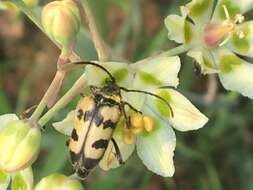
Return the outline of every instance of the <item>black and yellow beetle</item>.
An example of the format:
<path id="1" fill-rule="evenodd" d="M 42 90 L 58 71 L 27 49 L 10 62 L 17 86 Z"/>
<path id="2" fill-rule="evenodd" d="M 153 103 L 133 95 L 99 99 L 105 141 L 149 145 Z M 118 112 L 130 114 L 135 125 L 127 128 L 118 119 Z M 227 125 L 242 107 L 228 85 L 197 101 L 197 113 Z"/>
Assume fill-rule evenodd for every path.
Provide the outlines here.
<path id="1" fill-rule="evenodd" d="M 129 117 L 126 115 L 125 106 L 129 106 L 133 111 L 141 113 L 128 103 L 122 100 L 121 90 L 128 92 L 135 92 L 144 93 L 158 98 L 166 103 L 171 110 L 171 108 L 168 102 L 163 98 L 152 93 L 138 90 L 130 90 L 119 86 L 110 72 L 100 65 L 92 62 L 76 62 L 75 64 L 93 65 L 103 70 L 108 74 L 109 78 L 102 87 L 90 86 L 90 88 L 92 95 L 84 97 L 81 100 L 78 104 L 76 110 L 76 114 L 74 120 L 74 128 L 71 135 L 71 138 L 68 143 L 72 163 L 76 173 L 81 178 L 85 178 L 89 173 L 99 162 L 103 157 L 110 140 L 112 141 L 116 152 L 116 157 L 121 165 L 123 162 L 119 149 L 114 139 L 112 138 L 114 130 L 121 116 L 123 116 L 126 123 L 126 127 L 130 127 Z"/>

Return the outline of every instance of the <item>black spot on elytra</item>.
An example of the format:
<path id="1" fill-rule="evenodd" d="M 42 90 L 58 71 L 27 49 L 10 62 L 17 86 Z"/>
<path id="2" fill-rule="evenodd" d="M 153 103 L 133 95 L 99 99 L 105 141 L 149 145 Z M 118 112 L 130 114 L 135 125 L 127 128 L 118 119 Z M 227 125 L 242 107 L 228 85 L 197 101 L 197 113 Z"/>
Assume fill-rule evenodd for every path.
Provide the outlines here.
<path id="1" fill-rule="evenodd" d="M 116 125 L 117 124 L 111 121 L 112 120 L 108 120 L 104 122 L 103 125 L 103 129 L 109 128 L 114 129 Z"/>
<path id="2" fill-rule="evenodd" d="M 76 130 L 77 129 L 73 129 L 71 136 L 74 141 L 78 141 L 78 136 Z"/>
<path id="3" fill-rule="evenodd" d="M 80 120 L 82 119 L 83 114 L 83 110 L 81 109 L 78 110 L 77 118 Z"/>
<path id="4" fill-rule="evenodd" d="M 101 139 L 96 141 L 92 144 L 92 148 L 99 149 L 106 149 L 108 144 L 108 140 Z"/>
<path id="5" fill-rule="evenodd" d="M 92 117 L 93 113 L 92 111 L 87 111 L 84 113 L 84 117 L 83 120 L 86 121 L 90 119 Z"/>
<path id="6" fill-rule="evenodd" d="M 101 125 L 103 123 L 104 117 L 100 114 L 102 113 L 97 112 L 99 113 L 95 115 L 94 120 L 95 123 L 97 127 Z"/>

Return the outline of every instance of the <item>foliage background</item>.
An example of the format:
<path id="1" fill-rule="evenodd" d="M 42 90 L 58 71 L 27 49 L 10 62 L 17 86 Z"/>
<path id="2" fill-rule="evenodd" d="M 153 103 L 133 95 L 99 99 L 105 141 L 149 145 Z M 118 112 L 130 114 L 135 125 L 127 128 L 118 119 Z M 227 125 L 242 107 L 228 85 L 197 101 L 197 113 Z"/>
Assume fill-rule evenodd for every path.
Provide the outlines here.
<path id="1" fill-rule="evenodd" d="M 185 190 L 236 190 L 253 190 L 253 132 L 252 128 L 253 122 L 253 101 L 233 93 L 225 91 L 218 82 L 218 91 L 213 101 L 209 102 L 205 101 L 208 85 L 208 79 L 204 76 L 196 74 L 192 60 L 182 55 L 182 69 L 180 73 L 180 82 L 179 90 L 185 95 L 203 112 L 210 118 L 209 123 L 201 130 L 185 133 L 176 131 L 177 145 L 174 159 L 176 170 L 174 178 L 162 178 L 148 171 L 135 154 L 123 167 L 108 172 L 104 172 L 97 168 L 85 181 L 85 187 L 90 190 L 123 190 L 127 189 L 136 190 L 158 190 L 162 189 Z M 24 15 L 0 11 L 0 114 L 11 112 L 19 113 L 33 105 L 37 104 L 50 83 L 56 69 L 56 62 L 59 51 L 44 34 L 39 31 Z M 171 48 L 177 45 L 167 39 L 167 32 L 162 21 L 168 14 L 179 13 L 179 5 L 183 5 L 187 1 L 166 0 L 93 0 L 90 2 L 100 30 L 109 47 L 114 60 L 125 59 L 129 61 L 135 61 L 163 50 Z M 33 167 L 36 181 L 53 172 L 73 173 L 65 144 L 66 138 L 52 129 L 49 123 L 43 133 L 43 140 L 41 152 L 39 158 Z M 96 59 L 96 55 L 93 45 L 89 39 L 88 29 L 83 29 L 77 40 L 77 53 L 87 60 Z M 70 74 L 64 82 L 63 93 L 72 85 L 82 71 L 77 71 Z M 75 107 L 78 97 L 55 117 L 55 122 L 64 117 L 69 110 Z M 253 16 L 250 12 L 246 17 L 248 21 Z M 40 6 L 47 2 L 41 1 Z"/>

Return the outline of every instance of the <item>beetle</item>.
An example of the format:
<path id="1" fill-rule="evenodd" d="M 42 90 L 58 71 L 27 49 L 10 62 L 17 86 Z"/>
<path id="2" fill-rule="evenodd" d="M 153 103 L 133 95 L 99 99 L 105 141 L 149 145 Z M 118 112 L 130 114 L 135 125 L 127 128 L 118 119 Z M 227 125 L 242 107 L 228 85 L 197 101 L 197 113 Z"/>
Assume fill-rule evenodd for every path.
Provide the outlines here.
<path id="1" fill-rule="evenodd" d="M 155 94 L 149 92 L 138 90 L 132 90 L 119 86 L 112 75 L 107 69 L 100 65 L 92 62 L 77 62 L 74 64 L 79 64 L 92 65 L 101 69 L 108 74 L 109 78 L 102 87 L 90 86 L 91 94 L 90 96 L 86 96 L 81 99 L 77 106 L 74 121 L 74 128 L 71 135 L 71 138 L 68 143 L 71 161 L 76 173 L 80 178 L 84 179 L 103 157 L 109 143 L 111 140 L 115 148 L 116 157 L 121 165 L 123 162 L 120 151 L 114 139 L 112 138 L 114 130 L 122 115 L 124 118 L 126 123 L 126 127 L 130 128 L 130 121 L 125 110 L 125 105 L 136 112 L 141 113 L 141 112 L 137 110 L 130 104 L 122 99 L 121 92 L 122 90 L 126 92 L 134 92 L 147 94 L 155 97 L 166 103 L 173 114 L 170 104 L 163 98 Z"/>

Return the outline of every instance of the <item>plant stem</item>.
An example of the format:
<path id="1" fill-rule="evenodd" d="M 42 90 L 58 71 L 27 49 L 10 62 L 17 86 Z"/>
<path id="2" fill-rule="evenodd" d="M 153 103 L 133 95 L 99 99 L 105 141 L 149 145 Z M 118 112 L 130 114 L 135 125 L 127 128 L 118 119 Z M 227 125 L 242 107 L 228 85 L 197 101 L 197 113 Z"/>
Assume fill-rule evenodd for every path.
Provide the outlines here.
<path id="1" fill-rule="evenodd" d="M 84 73 L 75 83 L 72 87 L 49 111 L 39 119 L 38 123 L 41 127 L 45 125 L 58 111 L 64 107 L 71 101 L 72 101 L 74 97 L 81 93 L 84 89 L 87 83 L 87 79 L 86 81 L 85 76 Z"/>
<path id="2" fill-rule="evenodd" d="M 163 56 L 175 56 L 183 53 L 191 49 L 192 47 L 193 46 L 185 45 L 184 44 L 179 46 L 178 46 L 167 51 L 165 51 L 159 54 L 149 57 L 143 59 L 137 62 L 138 64 L 143 63 L 144 63 L 148 60 L 153 59 L 156 57 Z"/>
<path id="3" fill-rule="evenodd" d="M 161 53 L 160 55 L 167 56 L 173 56 L 181 54 L 191 49 L 192 47 L 193 46 L 183 44 L 183 45 L 178 46 L 167 51 Z"/>
<path id="4" fill-rule="evenodd" d="M 58 70 L 56 73 L 54 78 L 48 89 L 44 95 L 42 99 L 30 118 L 33 121 L 37 121 L 43 112 L 45 108 L 50 100 L 50 98 L 54 95 L 55 91 L 55 89 L 58 89 L 61 84 L 63 79 L 64 79 L 66 73 L 65 72 L 65 71 Z"/>
<path id="5" fill-rule="evenodd" d="M 99 33 L 98 28 L 97 29 L 96 23 L 89 6 L 88 0 L 81 0 L 81 5 L 86 15 L 88 26 L 90 30 L 92 37 L 94 45 L 98 54 L 98 56 L 99 60 L 103 62 L 103 61 L 107 61 L 109 57 L 108 53 L 103 40 Z"/>

